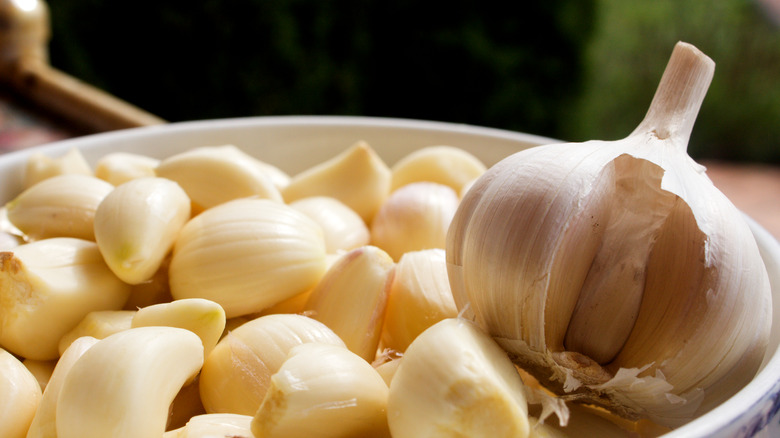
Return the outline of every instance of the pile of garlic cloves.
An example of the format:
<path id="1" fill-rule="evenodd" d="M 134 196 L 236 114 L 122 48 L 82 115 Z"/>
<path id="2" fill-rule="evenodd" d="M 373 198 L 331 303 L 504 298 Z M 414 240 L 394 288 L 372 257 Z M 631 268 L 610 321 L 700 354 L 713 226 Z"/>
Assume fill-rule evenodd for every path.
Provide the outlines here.
<path id="1" fill-rule="evenodd" d="M 686 147 L 698 112 L 714 72 L 714 62 L 690 44 L 677 43 L 646 117 L 625 140 L 546 145 L 519 152 L 496 164 L 477 180 L 463 199 L 450 227 L 447 244 L 448 271 L 457 307 L 495 338 L 514 360 L 556 393 L 584 403 L 600 405 L 628 418 L 648 418 L 665 426 L 676 427 L 703 413 L 732 395 L 753 377 L 764 356 L 771 320 L 771 294 L 767 273 L 753 236 L 743 216 L 706 176 L 705 169 L 687 156 Z"/>

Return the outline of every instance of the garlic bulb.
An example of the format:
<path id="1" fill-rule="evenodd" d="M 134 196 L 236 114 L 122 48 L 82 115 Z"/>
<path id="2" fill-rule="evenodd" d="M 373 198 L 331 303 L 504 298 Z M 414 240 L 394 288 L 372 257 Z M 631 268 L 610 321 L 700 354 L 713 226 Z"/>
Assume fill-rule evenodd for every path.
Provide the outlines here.
<path id="1" fill-rule="evenodd" d="M 737 391 L 754 376 L 764 355 L 771 318 L 771 298 L 767 272 L 747 223 L 731 202 L 711 184 L 703 169 L 686 154 L 687 142 L 714 70 L 714 63 L 691 44 L 677 43 L 645 119 L 626 139 L 612 142 L 592 141 L 580 144 L 554 144 L 521 151 L 493 166 L 469 189 L 451 226 L 447 246 L 448 269 L 456 304 L 485 329 L 512 355 L 513 359 L 557 392 L 603 405 L 626 417 L 647 417 L 663 425 L 677 426 L 708 410 Z"/>

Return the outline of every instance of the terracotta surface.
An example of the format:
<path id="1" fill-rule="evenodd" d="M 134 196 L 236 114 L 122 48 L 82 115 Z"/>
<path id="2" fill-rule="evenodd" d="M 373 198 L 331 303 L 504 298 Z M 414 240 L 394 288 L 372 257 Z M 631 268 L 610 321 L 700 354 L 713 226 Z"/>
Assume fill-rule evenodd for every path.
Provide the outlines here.
<path id="1" fill-rule="evenodd" d="M 754 219 L 776 237 L 780 240 L 780 167 L 763 165 L 740 165 L 722 162 L 703 162 L 713 183 L 730 198 L 737 207 Z M 70 129 L 65 123 L 55 121 L 49 116 L 41 114 L 39 110 L 25 105 L 7 93 L 0 90 L 0 153 L 22 148 L 34 146 L 82 134 Z"/>

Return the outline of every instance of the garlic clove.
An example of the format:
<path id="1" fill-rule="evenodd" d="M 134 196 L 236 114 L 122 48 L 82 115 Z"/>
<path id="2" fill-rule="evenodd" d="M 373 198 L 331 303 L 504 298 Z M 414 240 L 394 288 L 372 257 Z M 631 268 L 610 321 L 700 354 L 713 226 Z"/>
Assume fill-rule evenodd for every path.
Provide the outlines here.
<path id="1" fill-rule="evenodd" d="M 192 378 L 185 382 L 184 386 L 180 389 L 171 403 L 169 413 L 166 430 L 170 430 L 185 427 L 192 417 L 206 414 L 200 395 L 199 380 L 199 374 L 195 374 Z"/>
<path id="2" fill-rule="evenodd" d="M 102 201 L 115 187 L 110 184 L 95 177 L 76 174 L 68 174 L 48 178 L 27 189 L 6 205 L 8 220 L 31 239 L 37 240 L 54 237 L 71 237 L 94 241 L 94 217 L 98 206 Z"/>
<path id="3" fill-rule="evenodd" d="M 714 63 L 691 44 L 678 43 L 643 123 L 625 139 L 613 142 L 592 141 L 580 144 L 559 144 L 536 147 L 506 158 L 480 177 L 465 196 L 451 226 L 447 249 L 448 270 L 456 304 L 490 333 L 517 362 L 557 392 L 602 405 L 627 418 L 648 418 L 662 425 L 676 427 L 705 412 L 741 388 L 759 368 L 766 347 L 771 314 L 769 280 L 754 239 L 741 213 L 711 184 L 702 167 L 691 160 L 685 150 L 698 110 L 712 78 Z"/>
<path id="4" fill-rule="evenodd" d="M 292 207 L 308 216 L 316 222 L 323 228 L 327 253 L 333 254 L 354 249 L 369 244 L 370 236 L 368 227 L 359 215 L 353 210 L 335 198 L 320 196 L 303 198 L 288 204 Z"/>
<path id="5" fill-rule="evenodd" d="M 211 352 L 221 337 L 226 324 L 225 312 L 219 304 L 209 300 L 199 298 L 178 299 L 169 303 L 163 303 L 141 308 L 133 314 L 131 321 L 131 327 L 157 326 L 167 326 L 187 329 L 198 335 L 202 339 L 204 350 L 204 358 Z"/>
<path id="6" fill-rule="evenodd" d="M 484 332 L 471 322 L 460 318 L 450 318 L 436 323 L 416 338 L 406 351 L 391 382 L 388 400 L 388 422 L 392 435 L 409 438 L 435 436 L 504 437 L 527 437 L 529 433 L 528 409 L 525 398 L 523 382 L 506 353 Z"/>
<path id="7" fill-rule="evenodd" d="M 304 308 L 304 313 L 323 323 L 335 332 L 344 342 L 349 349 L 370 363 L 374 360 L 380 339 L 388 293 L 393 277 L 394 262 L 383 250 L 372 246 L 365 246 L 346 253 L 331 267 L 311 293 Z"/>
<path id="8" fill-rule="evenodd" d="M 322 228 L 305 215 L 286 205 L 270 200 L 249 198 L 231 201 L 209 209 L 189 221 L 181 231 L 175 243 L 168 273 L 173 299 L 192 298 L 204 298 L 221 304 L 228 318 L 259 312 L 279 302 L 312 288 L 324 274 L 327 262 Z"/>
<path id="9" fill-rule="evenodd" d="M 78 437 L 82 438 L 111 436 L 117 438 L 162 436 L 166 427 L 170 404 L 185 382 L 190 379 L 200 370 L 203 359 L 203 347 L 200 339 L 190 331 L 171 327 L 140 327 L 119 332 L 95 343 L 72 366 L 63 381 L 56 407 L 56 429 L 58 438 Z"/>
<path id="10" fill-rule="evenodd" d="M 42 398 L 42 392 L 37 380 L 21 361 L 0 347 L 0 436 L 11 438 L 24 438 Z"/>
<path id="11" fill-rule="evenodd" d="M 456 317 L 458 313 L 452 294 L 447 275 L 445 252 L 442 248 L 409 252 L 403 255 L 397 264 L 388 297 L 382 335 L 382 345 L 387 348 L 403 352 L 414 339 L 427 328 L 443 319 Z"/>
<path id="12" fill-rule="evenodd" d="M 26 358 L 43 360 L 54 359 L 59 356 L 58 345 L 61 337 L 78 324 L 89 312 L 99 310 L 119 310 L 129 295 L 129 286 L 118 279 L 106 265 L 94 242 L 71 238 L 52 238 L 26 244 L 15 248 L 13 252 L 0 252 L 0 301 L 3 305 L 0 309 L 0 345 L 13 353 Z"/>
<path id="13" fill-rule="evenodd" d="M 277 372 L 292 347 L 311 342 L 330 344 L 345 348 L 344 342 L 330 329 L 323 324 L 306 316 L 293 314 L 265 315 L 244 323 L 229 332 L 217 345 L 207 357 L 202 368 L 199 384 L 202 401 L 207 413 L 233 413 L 245 415 L 254 415 L 261 403 L 269 386 L 271 375 Z"/>
<path id="14" fill-rule="evenodd" d="M 50 157 L 39 152 L 34 153 L 28 158 L 25 169 L 23 185 L 25 188 L 29 188 L 38 183 L 51 177 L 66 174 L 73 174 L 89 176 L 93 176 L 93 171 L 81 152 L 75 148 L 71 148 L 64 155 L 57 157 Z"/>
<path id="15" fill-rule="evenodd" d="M 183 189 L 175 182 L 162 178 L 153 177 L 135 179 L 117 187 L 102 200 L 95 213 L 94 220 L 94 233 L 97 244 L 107 264 L 118 277 L 129 284 L 137 284 L 148 281 L 159 269 L 183 226 L 190 219 L 190 201 Z"/>
<path id="16" fill-rule="evenodd" d="M 391 180 L 391 171 L 371 147 L 366 142 L 358 142 L 342 153 L 326 161 L 293 176 L 290 182 L 282 191 L 284 199 L 288 203 L 307 197 L 318 196 L 326 196 L 335 198 L 354 210 L 367 223 L 369 224 L 389 192 Z"/>
<path id="17" fill-rule="evenodd" d="M 86 336 L 98 339 L 102 339 L 112 334 L 131 328 L 131 323 L 136 311 L 130 310 L 103 310 L 89 312 L 78 324 L 60 338 L 58 345 L 58 349 L 60 356 L 75 340 Z"/>
<path id="18" fill-rule="evenodd" d="M 371 244 L 382 248 L 397 261 L 405 252 L 436 248 L 445 249 L 447 231 L 459 203 L 458 195 L 450 187 L 436 183 L 426 182 L 416 182 L 404 186 L 390 194 L 377 213 L 370 227 L 371 237 Z"/>
<path id="19" fill-rule="evenodd" d="M 140 154 L 124 152 L 114 152 L 102 156 L 97 162 L 95 168 L 95 176 L 115 186 L 118 186 L 134 179 L 151 177 L 155 177 L 156 173 L 155 169 L 159 166 L 161 160 Z"/>
<path id="20" fill-rule="evenodd" d="M 373 367 L 361 358 L 348 350 L 334 345 L 309 343 L 293 347 L 287 358 L 276 373 L 272 376 L 267 394 L 250 424 L 254 436 L 271 438 L 340 437 L 389 437 L 386 411 L 387 407 L 388 387 Z"/>
<path id="21" fill-rule="evenodd" d="M 479 177 L 486 170 L 486 166 L 480 160 L 470 153 L 460 148 L 446 145 L 424 147 L 415 151 L 402 158 L 391 167 L 392 177 L 391 192 L 403 186 L 415 182 L 428 181 L 446 185 L 459 193 L 465 185 Z"/>
<path id="22" fill-rule="evenodd" d="M 162 438 L 205 438 L 218 437 L 233 438 L 252 437 L 251 426 L 252 416 L 227 413 L 220 413 L 218 414 L 205 414 L 193 416 L 183 427 L 173 430 L 167 431 Z"/>
<path id="23" fill-rule="evenodd" d="M 62 387 L 62 383 L 75 362 L 90 348 L 98 342 L 98 339 L 90 336 L 84 336 L 73 341 L 63 352 L 56 364 L 33 419 L 26 436 L 28 438 L 48 438 L 57 436 L 56 425 L 56 414 L 58 398 Z"/>
<path id="24" fill-rule="evenodd" d="M 283 199 L 266 166 L 254 158 L 232 145 L 198 147 L 162 160 L 156 170 L 156 175 L 176 182 L 182 187 L 192 201 L 205 209 L 236 199 L 248 197 L 258 197 L 279 202 Z"/>

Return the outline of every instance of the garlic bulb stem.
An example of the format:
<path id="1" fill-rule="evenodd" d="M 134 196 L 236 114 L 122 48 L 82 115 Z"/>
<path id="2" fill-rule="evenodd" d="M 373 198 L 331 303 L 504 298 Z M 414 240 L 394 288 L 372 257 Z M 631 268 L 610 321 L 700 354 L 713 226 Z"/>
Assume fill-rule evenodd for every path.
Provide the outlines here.
<path id="1" fill-rule="evenodd" d="M 649 133 L 660 139 L 674 138 L 678 147 L 685 151 L 697 116 L 714 74 L 715 62 L 690 43 L 678 42 L 675 46 L 671 56 L 649 108 L 643 120 L 632 133 L 631 136 Z"/>

